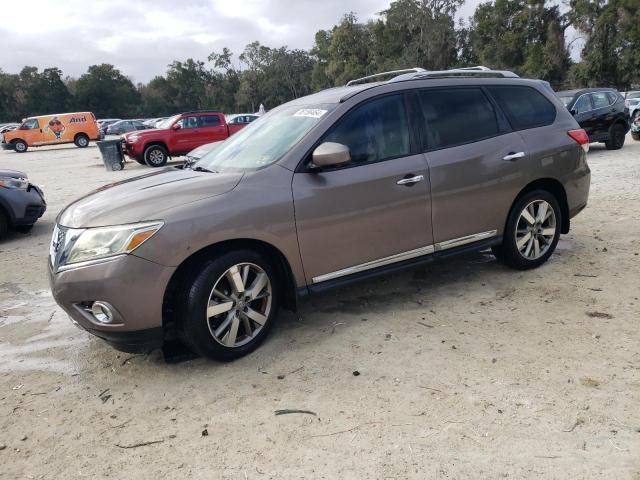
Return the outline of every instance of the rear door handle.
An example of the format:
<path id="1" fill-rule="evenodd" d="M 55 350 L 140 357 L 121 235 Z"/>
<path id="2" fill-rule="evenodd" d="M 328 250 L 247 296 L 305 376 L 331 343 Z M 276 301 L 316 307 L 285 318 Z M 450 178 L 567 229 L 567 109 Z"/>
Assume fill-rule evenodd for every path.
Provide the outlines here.
<path id="1" fill-rule="evenodd" d="M 409 186 L 424 180 L 424 176 L 422 175 L 416 175 L 416 176 L 404 178 L 396 182 L 398 186 L 399 185 Z"/>
<path id="2" fill-rule="evenodd" d="M 512 161 L 525 157 L 525 152 L 517 152 L 515 153 L 510 153 L 502 158 L 505 161 Z"/>

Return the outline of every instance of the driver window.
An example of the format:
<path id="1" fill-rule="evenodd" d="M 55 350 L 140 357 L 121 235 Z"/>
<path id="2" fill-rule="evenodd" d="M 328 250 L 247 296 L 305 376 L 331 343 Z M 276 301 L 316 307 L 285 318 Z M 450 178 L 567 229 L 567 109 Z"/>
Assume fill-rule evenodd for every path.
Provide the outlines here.
<path id="1" fill-rule="evenodd" d="M 374 162 L 397 157 L 410 155 L 409 127 L 408 127 L 403 94 L 395 94 L 376 99 L 357 107 L 342 118 L 334 129 L 324 138 L 323 142 L 334 142 L 343 144 L 349 147 L 351 156 L 351 161 L 348 165 Z"/>
<path id="2" fill-rule="evenodd" d="M 592 108 L 591 106 L 590 95 L 582 95 L 579 99 L 574 106 L 574 109 L 577 114 L 583 113 L 591 110 Z"/>
<path id="3" fill-rule="evenodd" d="M 192 116 L 193 117 L 184 117 L 177 122 L 176 123 L 181 125 L 181 128 L 184 129 L 197 128 L 198 126 L 198 121 L 196 117 Z"/>
<path id="4" fill-rule="evenodd" d="M 39 128 L 39 124 L 37 119 L 32 119 L 25 121 L 21 127 L 19 128 L 22 130 L 34 129 L 38 129 Z"/>

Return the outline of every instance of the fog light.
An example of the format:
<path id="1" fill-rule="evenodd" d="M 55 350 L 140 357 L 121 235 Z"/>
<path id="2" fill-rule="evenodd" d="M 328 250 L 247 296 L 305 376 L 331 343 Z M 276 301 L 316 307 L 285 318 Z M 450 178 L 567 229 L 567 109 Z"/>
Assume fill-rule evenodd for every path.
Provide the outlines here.
<path id="1" fill-rule="evenodd" d="M 98 301 L 94 301 L 91 307 L 91 311 L 96 320 L 102 323 L 108 323 L 112 322 L 113 318 L 113 313 L 110 308 L 108 304 Z"/>

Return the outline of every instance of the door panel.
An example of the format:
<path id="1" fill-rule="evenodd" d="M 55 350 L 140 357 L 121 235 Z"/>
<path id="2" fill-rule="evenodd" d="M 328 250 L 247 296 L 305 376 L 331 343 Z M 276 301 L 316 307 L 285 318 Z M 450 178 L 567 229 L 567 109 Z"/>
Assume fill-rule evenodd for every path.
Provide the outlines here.
<path id="1" fill-rule="evenodd" d="M 514 132 L 468 144 L 426 153 L 430 170 L 433 234 L 435 244 L 467 236 L 496 230 L 496 234 L 501 234 L 512 202 L 522 185 L 524 174 L 520 166 L 527 161 L 526 147 L 519 133 Z M 525 157 L 508 160 L 502 159 L 507 155 L 525 151 Z"/>
<path id="2" fill-rule="evenodd" d="M 226 125 L 222 125 L 221 119 L 216 115 L 204 115 L 199 117 L 200 123 L 200 132 L 198 140 L 198 146 L 209 143 L 221 141 L 227 139 L 227 129 Z"/>
<path id="3" fill-rule="evenodd" d="M 429 185 L 427 164 L 422 154 L 348 168 L 316 173 L 295 173 L 293 180 L 293 192 L 296 220 L 301 255 L 308 283 L 321 281 L 320 276 L 397 254 L 432 245 L 433 241 L 430 222 L 431 213 L 428 198 Z M 408 186 L 396 184 L 403 178 L 423 175 L 423 180 Z"/>

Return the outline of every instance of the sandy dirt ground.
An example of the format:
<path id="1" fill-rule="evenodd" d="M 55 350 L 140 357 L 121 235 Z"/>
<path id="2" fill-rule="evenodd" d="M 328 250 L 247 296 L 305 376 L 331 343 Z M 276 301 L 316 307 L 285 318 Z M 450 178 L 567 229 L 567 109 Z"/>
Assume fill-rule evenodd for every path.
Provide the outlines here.
<path id="1" fill-rule="evenodd" d="M 135 356 L 122 354 L 73 326 L 53 301 L 48 289 L 46 258 L 55 216 L 68 202 L 106 183 L 148 171 L 132 162 L 121 172 L 106 172 L 94 145 L 84 150 L 71 147 L 33 149 L 23 155 L 0 151 L 0 167 L 25 170 L 32 181 L 44 186 L 50 208 L 28 236 L 16 233 L 0 244 L 0 479 L 123 478 L 264 479 L 398 479 L 451 478 L 640 479 L 640 143 L 629 139 L 623 150 L 610 152 L 595 144 L 588 156 L 593 175 L 589 207 L 573 221 L 571 233 L 562 237 L 553 259 L 536 271 L 520 272 L 501 267 L 489 254 L 477 253 L 419 270 L 381 278 L 305 300 L 298 314 L 284 313 L 266 343 L 252 355 L 226 365 L 200 359 L 167 365 L 159 352 Z M 303 409 L 314 413 L 274 414 L 280 409 Z"/>

